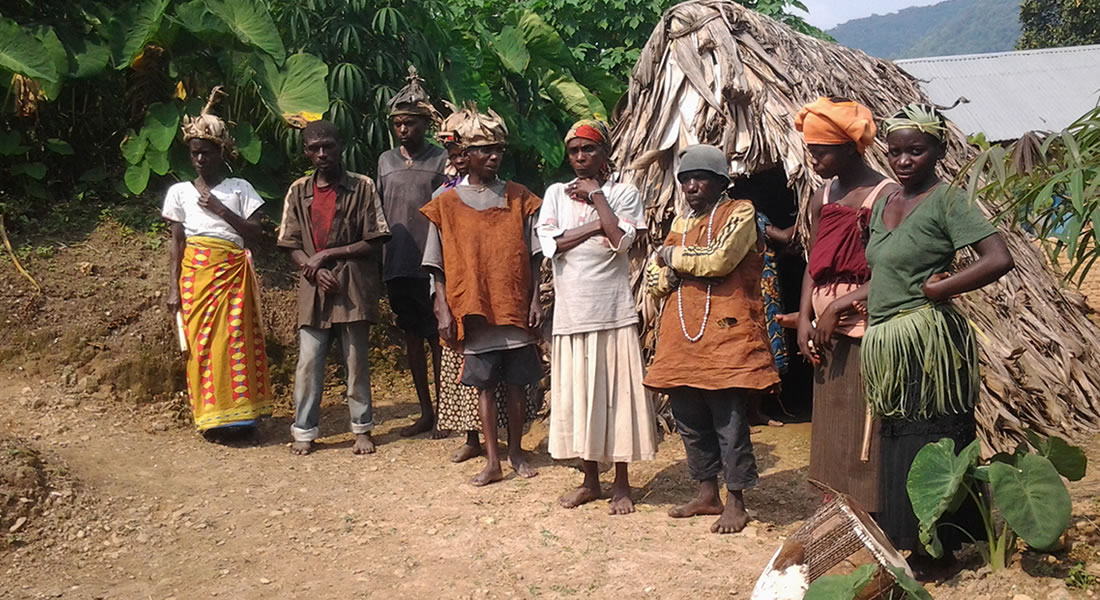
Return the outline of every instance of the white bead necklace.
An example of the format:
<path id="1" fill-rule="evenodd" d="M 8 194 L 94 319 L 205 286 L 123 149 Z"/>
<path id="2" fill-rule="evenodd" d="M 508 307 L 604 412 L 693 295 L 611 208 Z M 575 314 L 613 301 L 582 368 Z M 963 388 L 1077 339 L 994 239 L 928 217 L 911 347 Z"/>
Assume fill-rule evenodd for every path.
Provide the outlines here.
<path id="1" fill-rule="evenodd" d="M 685 337 L 689 342 L 694 343 L 700 340 L 703 336 L 708 319 L 711 307 L 711 293 L 712 287 L 710 283 L 707 284 L 706 291 L 705 308 L 701 326 L 698 334 L 693 336 L 688 333 L 684 317 L 683 306 L 683 285 L 682 282 L 677 292 L 679 319 L 682 332 Z M 712 241 L 713 226 L 713 222 L 716 210 L 720 202 L 716 202 L 710 213 L 707 228 L 707 246 L 709 247 Z M 681 240 L 681 248 L 686 247 L 687 229 L 685 225 L 685 231 Z"/>

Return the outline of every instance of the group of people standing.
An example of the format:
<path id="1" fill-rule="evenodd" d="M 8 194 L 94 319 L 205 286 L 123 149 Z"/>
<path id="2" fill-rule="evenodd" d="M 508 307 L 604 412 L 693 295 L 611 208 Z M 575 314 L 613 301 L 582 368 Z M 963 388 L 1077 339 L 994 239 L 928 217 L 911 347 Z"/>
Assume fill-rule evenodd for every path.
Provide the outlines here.
<path id="1" fill-rule="evenodd" d="M 898 548 L 918 550 L 917 527 L 904 485 L 910 463 L 924 443 L 948 436 L 963 444 L 975 437 L 973 410 L 979 389 L 976 343 L 967 320 L 951 307 L 950 298 L 986 285 L 1013 268 L 1005 243 L 977 208 L 935 173 L 946 150 L 946 121 L 933 108 L 912 104 L 884 123 L 893 180 L 873 170 L 863 158 L 878 129 L 869 109 L 845 98 L 822 98 L 803 107 L 792 125 L 803 133 L 814 170 L 827 182 L 811 198 L 809 255 L 798 313 L 780 316 L 761 280 L 766 276 L 770 228 L 749 200 L 730 197 L 729 159 L 717 147 L 692 145 L 678 157 L 677 176 L 687 208 L 645 267 L 644 292 L 663 302 L 653 360 L 644 364 L 627 252 L 646 228 L 644 199 L 635 187 L 616 181 L 606 123 L 580 120 L 563 137 L 574 179 L 550 185 L 542 199 L 521 184 L 498 178 L 508 139 L 507 127 L 496 113 L 463 106 L 442 120 L 415 74 L 392 100 L 389 115 L 398 146 L 379 157 L 378 182 L 343 168 L 341 131 L 328 121 L 313 121 L 303 130 L 304 151 L 315 171 L 290 185 L 277 238 L 299 270 L 298 305 L 300 347 L 294 386 L 293 453 L 307 454 L 317 438 L 325 359 L 336 342 L 344 364 L 354 453 L 375 452 L 368 357 L 370 325 L 379 319 L 378 302 L 384 289 L 404 338 L 421 414 L 401 435 L 465 433 L 451 460 L 487 459 L 471 483 L 482 486 L 504 478 L 497 436 L 506 431 L 508 464 L 521 477 L 537 475 L 521 446 L 523 427 L 537 412 L 544 370 L 538 346 L 544 318 L 540 287 L 540 265 L 550 260 L 554 295 L 550 348 L 550 454 L 557 459 L 581 459 L 583 481 L 559 500 L 568 509 L 605 497 L 599 481 L 599 462 L 615 464 L 609 511 L 615 515 L 634 511 L 627 465 L 654 457 L 657 445 L 653 393 L 667 394 L 699 493 L 669 516 L 717 515 L 712 532 L 737 533 L 749 522 L 743 492 L 759 479 L 748 427 L 761 398 L 776 395 L 786 354 L 775 347 L 777 322 L 797 328 L 798 349 L 816 365 L 810 478 L 851 497 L 875 516 Z M 185 119 L 183 130 L 198 178 L 171 187 L 162 212 L 173 232 L 170 303 L 179 313 L 189 351 L 188 384 L 197 427 L 211 436 L 250 423 L 272 411 L 256 283 L 244 241 L 261 233 L 260 198 L 245 180 L 225 177 L 224 163 L 234 147 L 224 123 L 209 111 L 217 92 L 199 117 Z M 971 246 L 978 258 L 951 274 L 955 252 Z M 432 357 L 435 404 L 427 372 Z M 438 146 L 426 140 L 434 125 Z M 718 475 L 729 491 L 723 503 Z"/>

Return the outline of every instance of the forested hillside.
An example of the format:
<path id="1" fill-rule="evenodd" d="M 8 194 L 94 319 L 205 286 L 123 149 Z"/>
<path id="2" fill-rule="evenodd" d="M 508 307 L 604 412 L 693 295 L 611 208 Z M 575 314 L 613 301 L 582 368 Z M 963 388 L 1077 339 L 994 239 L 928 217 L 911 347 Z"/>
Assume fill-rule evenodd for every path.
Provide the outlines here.
<path id="1" fill-rule="evenodd" d="M 846 22 L 827 32 L 841 44 L 862 50 L 873 56 L 892 59 L 1005 51 L 1012 50 L 1020 34 L 1019 13 L 1020 0 L 948 0 L 931 6 L 907 8 L 895 13 L 873 16 Z"/>

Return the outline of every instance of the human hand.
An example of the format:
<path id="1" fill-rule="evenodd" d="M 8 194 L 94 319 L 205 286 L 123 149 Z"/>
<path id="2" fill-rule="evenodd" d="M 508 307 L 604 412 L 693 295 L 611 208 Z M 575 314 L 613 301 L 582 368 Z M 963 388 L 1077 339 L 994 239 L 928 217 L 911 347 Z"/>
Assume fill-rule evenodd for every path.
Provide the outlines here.
<path id="1" fill-rule="evenodd" d="M 538 294 L 536 293 L 530 304 L 529 311 L 529 318 L 528 323 L 530 329 L 537 330 L 541 328 L 544 320 L 544 313 Z"/>
<path id="2" fill-rule="evenodd" d="M 220 217 L 222 217 L 229 211 L 220 200 L 212 194 L 210 190 L 206 190 L 200 193 L 198 203 L 200 207 Z"/>
<path id="3" fill-rule="evenodd" d="M 663 267 L 667 266 L 671 267 L 672 258 L 674 247 L 672 246 L 663 246 L 656 251 L 656 261 L 659 266 Z"/>
<path id="4" fill-rule="evenodd" d="M 457 324 L 445 300 L 437 294 L 435 302 L 433 304 L 433 309 L 437 322 L 437 330 L 440 338 L 445 342 L 453 346 L 457 340 Z"/>
<path id="5" fill-rule="evenodd" d="M 800 313 L 797 312 L 793 313 L 786 313 L 778 315 L 776 319 L 780 326 L 786 329 L 797 329 L 799 324 L 800 317 Z"/>
<path id="6" fill-rule="evenodd" d="M 942 282 L 949 278 L 951 274 L 945 273 L 935 273 L 923 284 L 923 291 L 926 297 L 935 302 L 942 302 L 948 299 L 950 295 L 944 291 Z"/>
<path id="7" fill-rule="evenodd" d="M 813 348 L 818 351 L 826 351 L 832 349 L 832 339 L 839 321 L 839 317 L 838 313 L 831 304 L 819 316 L 814 326 L 812 338 L 813 344 Z"/>
<path id="8" fill-rule="evenodd" d="M 315 279 L 317 271 L 323 267 L 328 261 L 329 255 L 327 250 L 321 250 L 308 258 L 306 262 L 301 267 L 307 279 L 311 281 Z"/>
<path id="9" fill-rule="evenodd" d="M 315 271 L 315 276 L 316 282 L 322 292 L 327 295 L 340 292 L 340 285 L 334 274 L 328 269 L 321 268 Z"/>
<path id="10" fill-rule="evenodd" d="M 869 313 L 868 312 L 867 303 L 864 299 L 863 301 L 853 301 L 852 306 L 853 310 L 864 317 L 867 317 Z"/>
<path id="11" fill-rule="evenodd" d="M 797 329 L 797 339 L 800 353 L 815 366 L 820 363 L 820 359 L 814 349 L 812 339 L 814 327 L 808 316 L 800 317 Z"/>
<path id="12" fill-rule="evenodd" d="M 595 179 L 589 178 L 579 178 L 566 185 L 566 193 L 574 200 L 587 203 L 591 203 L 590 196 L 602 188 Z"/>
<path id="13" fill-rule="evenodd" d="M 170 285 L 166 301 L 166 308 L 174 320 L 175 313 L 179 312 L 181 307 L 181 299 L 178 285 Z"/>

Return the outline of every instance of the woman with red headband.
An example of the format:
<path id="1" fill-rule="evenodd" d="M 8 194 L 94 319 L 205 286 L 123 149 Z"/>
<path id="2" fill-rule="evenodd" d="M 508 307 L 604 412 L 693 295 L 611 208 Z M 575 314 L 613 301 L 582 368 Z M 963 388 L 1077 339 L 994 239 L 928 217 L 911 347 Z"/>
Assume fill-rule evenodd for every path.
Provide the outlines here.
<path id="1" fill-rule="evenodd" d="M 655 418 L 651 399 L 642 384 L 644 368 L 637 328 L 638 319 L 630 283 L 630 264 L 627 254 L 638 231 L 645 229 L 644 206 L 636 187 L 611 181 L 610 136 L 607 125 L 594 119 L 576 123 L 565 137 L 567 156 L 577 178 L 550 186 L 546 192 L 536 228 L 544 255 L 552 260 L 555 296 L 552 351 L 549 451 L 554 459 L 583 459 L 584 482 L 560 498 L 561 505 L 569 509 L 602 497 L 598 473 L 598 461 L 615 462 L 615 478 L 611 492 L 610 513 L 614 515 L 634 512 L 627 467 L 629 462 L 653 459 L 656 451 Z"/>

